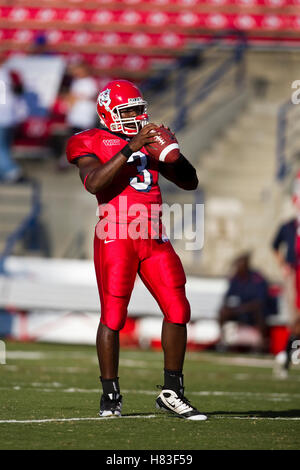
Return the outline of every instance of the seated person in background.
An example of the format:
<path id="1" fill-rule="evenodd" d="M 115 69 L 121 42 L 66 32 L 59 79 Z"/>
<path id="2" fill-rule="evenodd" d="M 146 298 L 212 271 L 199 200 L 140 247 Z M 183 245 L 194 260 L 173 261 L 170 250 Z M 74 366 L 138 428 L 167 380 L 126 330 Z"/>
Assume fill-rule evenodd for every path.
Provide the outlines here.
<path id="1" fill-rule="evenodd" d="M 245 253 L 237 258 L 234 263 L 234 273 L 229 282 L 229 286 L 224 298 L 223 304 L 219 312 L 219 323 L 222 331 L 223 327 L 226 322 L 236 322 L 243 325 L 248 325 L 256 328 L 260 334 L 261 338 L 261 345 L 259 349 L 263 351 L 267 350 L 267 330 L 265 318 L 266 316 L 266 308 L 268 297 L 268 283 L 260 273 L 251 269 L 250 264 L 250 253 Z"/>

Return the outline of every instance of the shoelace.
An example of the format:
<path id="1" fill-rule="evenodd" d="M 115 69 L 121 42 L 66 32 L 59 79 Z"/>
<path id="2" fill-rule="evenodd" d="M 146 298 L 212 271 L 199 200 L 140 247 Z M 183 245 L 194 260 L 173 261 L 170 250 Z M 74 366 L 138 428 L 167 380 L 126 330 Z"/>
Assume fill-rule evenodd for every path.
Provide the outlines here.
<path id="1" fill-rule="evenodd" d="M 183 413 L 191 411 L 194 409 L 191 405 L 187 398 L 183 396 L 178 396 L 178 397 L 173 399 L 171 403 L 176 409 L 179 413 Z"/>
<path id="2" fill-rule="evenodd" d="M 196 410 L 191 404 L 187 398 L 182 394 L 183 395 L 177 395 L 177 398 L 174 398 L 171 403 L 180 413 Z M 157 385 L 157 388 L 163 390 L 163 386 L 159 385 Z"/>

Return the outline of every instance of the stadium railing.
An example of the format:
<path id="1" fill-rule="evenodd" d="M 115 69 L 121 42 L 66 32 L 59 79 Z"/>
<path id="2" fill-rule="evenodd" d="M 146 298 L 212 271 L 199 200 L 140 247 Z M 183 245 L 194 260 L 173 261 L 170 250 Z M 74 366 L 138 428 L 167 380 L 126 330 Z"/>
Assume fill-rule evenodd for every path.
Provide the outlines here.
<path id="1" fill-rule="evenodd" d="M 293 104 L 290 98 L 279 107 L 277 118 L 277 132 L 276 155 L 276 177 L 279 182 L 283 182 L 292 172 L 293 167 L 297 162 L 297 158 L 299 161 L 300 152 L 299 129 L 299 120 L 300 116 L 299 111 L 299 106 Z"/>
<path id="2" fill-rule="evenodd" d="M 141 87 L 144 93 L 149 93 L 152 89 L 164 91 L 168 87 L 169 93 L 176 97 L 173 100 L 174 105 L 173 116 L 170 117 L 171 121 L 171 127 L 174 132 L 179 132 L 185 127 L 189 120 L 189 116 L 196 106 L 207 99 L 217 88 L 224 84 L 224 79 L 234 72 L 234 76 L 230 76 L 230 87 L 235 90 L 239 90 L 243 87 L 245 78 L 244 53 L 247 46 L 247 41 L 245 35 L 239 32 L 228 31 L 214 37 L 206 46 L 195 45 L 193 52 L 182 56 L 172 63 L 163 68 L 156 74 L 142 83 Z M 229 51 L 228 57 L 224 60 L 219 61 L 215 60 L 216 66 L 212 67 L 206 75 L 205 72 L 205 67 L 200 68 L 200 73 L 203 68 L 204 72 L 196 83 L 190 84 L 187 68 L 195 69 L 194 63 L 198 66 L 199 57 L 202 52 L 209 53 L 213 49 L 224 45 L 223 40 L 233 35 L 237 37 L 237 41 Z M 164 101 L 168 103 L 169 97 L 165 95 L 164 100 L 159 102 L 160 112 L 165 108 Z"/>

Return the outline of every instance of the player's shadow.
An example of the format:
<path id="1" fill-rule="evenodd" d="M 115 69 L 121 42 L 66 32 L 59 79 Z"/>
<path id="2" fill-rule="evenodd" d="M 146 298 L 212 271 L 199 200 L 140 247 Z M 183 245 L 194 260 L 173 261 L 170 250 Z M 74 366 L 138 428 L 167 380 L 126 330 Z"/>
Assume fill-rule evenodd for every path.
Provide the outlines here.
<path id="1" fill-rule="evenodd" d="M 274 418 L 278 417 L 283 418 L 300 418 L 300 409 L 293 409 L 291 410 L 283 410 L 279 411 L 269 410 L 260 410 L 238 411 L 217 411 L 205 413 L 209 416 L 219 415 L 240 417 L 263 418 Z"/>
<path id="2" fill-rule="evenodd" d="M 298 410 L 284 410 L 280 411 L 268 410 L 263 411 L 261 410 L 237 411 L 218 411 L 204 413 L 209 417 L 217 416 L 243 418 L 300 418 L 300 409 Z M 122 417 L 151 417 L 150 416 L 173 418 L 178 418 L 178 417 L 169 413 L 164 413 L 157 411 L 145 413 L 131 413 L 123 414 L 122 412 Z"/>

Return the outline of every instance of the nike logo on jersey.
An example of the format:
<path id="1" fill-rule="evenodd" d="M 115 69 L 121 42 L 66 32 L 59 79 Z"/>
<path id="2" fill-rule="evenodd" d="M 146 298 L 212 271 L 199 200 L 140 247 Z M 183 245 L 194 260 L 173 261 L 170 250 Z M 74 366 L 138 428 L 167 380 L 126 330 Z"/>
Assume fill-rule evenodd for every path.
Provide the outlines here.
<path id="1" fill-rule="evenodd" d="M 109 146 L 119 145 L 120 143 L 120 139 L 104 139 L 103 141 L 104 145 Z"/>
<path id="2" fill-rule="evenodd" d="M 110 243 L 115 241 L 117 240 L 104 240 L 104 244 Z"/>

